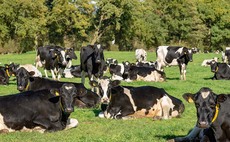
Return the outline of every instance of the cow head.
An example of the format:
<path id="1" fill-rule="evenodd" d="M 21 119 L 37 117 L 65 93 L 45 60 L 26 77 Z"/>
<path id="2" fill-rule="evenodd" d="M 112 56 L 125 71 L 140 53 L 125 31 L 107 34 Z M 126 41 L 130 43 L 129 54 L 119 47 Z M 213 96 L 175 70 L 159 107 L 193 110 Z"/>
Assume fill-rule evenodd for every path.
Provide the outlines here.
<path id="1" fill-rule="evenodd" d="M 69 113 L 73 112 L 74 110 L 74 100 L 77 96 L 77 88 L 73 85 L 75 84 L 69 83 L 64 83 L 60 89 L 51 89 L 50 93 L 56 96 L 61 98 L 61 106 L 64 112 Z"/>
<path id="2" fill-rule="evenodd" d="M 73 48 L 68 48 L 65 50 L 66 54 L 66 60 L 68 61 L 73 59 L 77 59 L 77 55 L 75 53 Z"/>
<path id="3" fill-rule="evenodd" d="M 94 47 L 94 58 L 96 63 L 101 63 L 102 61 L 103 59 L 104 61 L 104 57 L 103 50 L 101 44 L 95 44 Z"/>
<path id="4" fill-rule="evenodd" d="M 19 64 L 9 63 L 11 64 L 5 64 L 6 71 L 8 76 L 10 77 L 11 76 L 15 76 L 16 74 L 17 69 L 19 68 Z"/>
<path id="5" fill-rule="evenodd" d="M 30 81 L 30 77 L 34 75 L 34 72 L 33 71 L 29 72 L 23 67 L 19 68 L 16 72 L 17 84 L 17 89 L 21 92 L 23 91 L 27 91 L 29 86 Z"/>
<path id="6" fill-rule="evenodd" d="M 59 64 L 65 66 L 67 65 L 66 56 L 66 55 L 65 51 L 61 48 L 58 48 L 54 49 L 50 49 L 49 52 L 51 56 L 52 59 L 57 61 L 58 63 Z"/>
<path id="7" fill-rule="evenodd" d="M 111 94 L 110 95 L 111 91 L 111 88 L 120 84 L 120 81 L 116 80 L 113 81 L 109 79 L 110 78 L 103 76 L 105 77 L 100 78 L 98 82 L 94 81 L 90 81 L 90 85 L 94 87 L 98 87 L 99 89 L 99 94 L 101 97 L 101 103 L 104 104 L 108 104 L 110 102 L 109 98 Z"/>
<path id="8" fill-rule="evenodd" d="M 214 60 L 212 60 L 206 64 L 210 65 L 211 71 L 211 72 L 215 72 L 214 73 L 218 71 L 218 63 Z"/>
<path id="9" fill-rule="evenodd" d="M 227 99 L 225 95 L 224 94 L 216 95 L 210 88 L 204 87 L 194 94 L 189 93 L 185 93 L 183 96 L 184 99 L 189 102 L 194 102 L 197 112 L 197 126 L 200 128 L 207 128 L 215 121 L 218 116 L 219 109 L 220 105 L 220 103 L 225 101 Z"/>
<path id="10" fill-rule="evenodd" d="M 185 59 L 185 61 L 183 61 L 187 64 L 190 60 L 191 63 L 193 60 L 193 54 L 192 50 L 185 47 L 184 47 L 180 56 L 179 61 L 181 59 Z"/>

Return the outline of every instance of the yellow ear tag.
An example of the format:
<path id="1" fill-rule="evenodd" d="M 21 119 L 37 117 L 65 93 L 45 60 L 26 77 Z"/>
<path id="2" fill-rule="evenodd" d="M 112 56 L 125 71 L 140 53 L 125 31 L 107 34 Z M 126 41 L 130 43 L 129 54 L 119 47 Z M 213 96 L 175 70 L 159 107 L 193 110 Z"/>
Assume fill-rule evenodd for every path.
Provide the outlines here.
<path id="1" fill-rule="evenodd" d="M 189 96 L 188 101 L 189 103 L 193 103 L 193 101 Z"/>
<path id="2" fill-rule="evenodd" d="M 187 54 L 185 51 L 184 54 Z"/>
<path id="3" fill-rule="evenodd" d="M 57 92 L 54 93 L 56 94 L 54 95 L 59 96 L 59 93 Z"/>
<path id="4" fill-rule="evenodd" d="M 9 68 L 9 66 L 6 66 L 6 68 Z"/>

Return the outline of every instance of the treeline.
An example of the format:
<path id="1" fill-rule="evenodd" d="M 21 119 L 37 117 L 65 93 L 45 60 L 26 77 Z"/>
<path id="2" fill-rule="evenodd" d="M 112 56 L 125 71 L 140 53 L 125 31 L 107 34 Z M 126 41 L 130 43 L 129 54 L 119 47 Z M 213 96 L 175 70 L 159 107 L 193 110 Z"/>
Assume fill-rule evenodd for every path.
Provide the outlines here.
<path id="1" fill-rule="evenodd" d="M 99 42 L 105 44 L 108 50 L 132 50 L 138 48 L 153 49 L 159 45 L 180 45 L 190 47 L 197 47 L 202 50 L 208 51 L 221 50 L 230 45 L 230 5 L 229 0 L 93 0 L 13 0 L 0 0 L 0 53 L 14 52 L 21 53 L 28 51 L 34 50 L 39 46 L 50 44 L 54 44 L 69 47 L 73 47 L 78 50 L 84 45 Z"/>

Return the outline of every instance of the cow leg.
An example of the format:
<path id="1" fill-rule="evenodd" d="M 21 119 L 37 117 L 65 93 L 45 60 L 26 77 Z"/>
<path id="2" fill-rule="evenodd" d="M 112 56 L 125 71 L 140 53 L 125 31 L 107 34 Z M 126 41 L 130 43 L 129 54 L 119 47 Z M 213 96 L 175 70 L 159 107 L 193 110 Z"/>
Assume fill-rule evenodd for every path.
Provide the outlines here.
<path id="1" fill-rule="evenodd" d="M 65 130 L 66 130 L 77 127 L 78 123 L 78 120 L 76 119 L 70 118 L 67 120 L 67 124 Z"/>
<path id="2" fill-rule="evenodd" d="M 62 130 L 66 127 L 64 126 L 63 126 L 60 120 L 56 121 L 52 121 L 48 119 L 42 119 L 34 121 L 35 124 L 37 124 L 45 129 L 45 132 L 53 132 Z"/>
<path id="3" fill-rule="evenodd" d="M 186 80 L 185 73 L 186 75 L 186 65 L 184 64 L 179 64 L 180 74 L 180 79 L 182 80 Z"/>
<path id="4" fill-rule="evenodd" d="M 46 78 L 48 78 L 47 70 L 45 68 L 44 71 Z"/>
<path id="5" fill-rule="evenodd" d="M 56 80 L 56 74 L 55 76 L 54 70 L 51 69 L 52 78 L 55 80 Z"/>
<path id="6" fill-rule="evenodd" d="M 84 84 L 85 82 L 85 72 L 83 70 L 81 73 L 81 83 Z"/>
<path id="7" fill-rule="evenodd" d="M 58 81 L 60 81 L 60 79 L 64 71 L 63 69 L 59 69 L 58 74 Z"/>

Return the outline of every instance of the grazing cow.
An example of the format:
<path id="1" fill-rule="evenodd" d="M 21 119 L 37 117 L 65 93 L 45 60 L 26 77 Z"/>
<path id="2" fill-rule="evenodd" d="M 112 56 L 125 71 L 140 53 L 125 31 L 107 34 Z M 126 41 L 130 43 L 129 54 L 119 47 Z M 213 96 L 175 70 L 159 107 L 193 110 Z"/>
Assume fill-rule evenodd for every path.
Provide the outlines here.
<path id="1" fill-rule="evenodd" d="M 70 68 L 71 64 L 71 60 L 75 58 L 76 59 L 77 57 L 72 55 L 75 55 L 74 51 L 72 49 L 66 50 L 63 48 L 59 46 L 52 46 L 48 45 L 50 46 L 38 47 L 37 51 L 36 64 L 36 69 L 38 66 L 43 67 L 44 67 L 45 76 L 48 77 L 47 72 L 46 70 L 50 70 L 52 75 L 52 78 L 56 80 L 56 79 L 60 80 L 62 74 L 65 68 L 69 66 Z"/>
<path id="2" fill-rule="evenodd" d="M 205 67 L 210 66 L 210 62 L 214 61 L 217 62 L 218 62 L 219 57 L 218 59 L 218 57 L 214 57 L 213 59 L 207 59 L 203 60 L 202 64 L 200 65 Z"/>
<path id="3" fill-rule="evenodd" d="M 162 71 L 165 66 L 169 66 L 178 65 L 180 70 L 180 76 L 181 80 L 186 80 L 186 67 L 189 61 L 192 61 L 192 56 L 193 54 L 191 50 L 185 47 L 177 46 L 160 46 L 156 48 L 157 64 L 157 69 Z"/>
<path id="4" fill-rule="evenodd" d="M 99 116 L 116 119 L 120 119 L 131 116 L 134 117 L 151 117 L 155 119 L 168 119 L 172 117 L 179 117 L 184 110 L 184 105 L 181 100 L 169 95 L 164 89 L 158 88 L 151 86 L 132 87 L 130 86 L 120 86 L 120 81 L 116 80 L 112 81 L 106 77 L 102 77 L 98 82 L 94 81 L 89 82 L 91 85 L 99 87 L 101 98 L 101 104 L 109 104 L 103 114 L 99 114 Z"/>
<path id="5" fill-rule="evenodd" d="M 103 51 L 101 44 L 95 44 L 93 45 L 88 45 L 81 48 L 80 55 L 80 65 L 82 73 L 82 79 L 81 81 L 84 85 L 85 79 L 85 72 L 87 72 L 90 80 L 93 80 L 94 77 L 98 78 L 102 76 L 103 76 L 103 72 L 105 65 L 105 63 Z"/>
<path id="6" fill-rule="evenodd" d="M 165 73 L 162 71 L 158 70 L 154 67 L 138 67 L 134 65 L 132 65 L 129 67 L 128 74 L 128 80 L 146 81 L 162 82 L 165 81 Z"/>
<path id="7" fill-rule="evenodd" d="M 111 79 L 114 80 L 127 80 L 129 68 L 130 68 L 130 63 L 127 61 L 120 63 L 116 65 L 115 64 L 111 64 L 109 67 L 109 71 L 111 75 Z"/>
<path id="8" fill-rule="evenodd" d="M 77 89 L 74 85 L 69 83 L 64 83 L 59 89 L 55 89 L 35 91 L 30 91 L 12 95 L 2 96 L 0 98 L 0 132 L 3 133 L 18 131 L 38 130 L 41 132 L 53 132 L 71 128 L 78 126 L 78 121 L 75 119 L 69 118 L 70 114 L 74 111 L 73 103 L 74 99 L 78 94 Z"/>
<path id="9" fill-rule="evenodd" d="M 212 62 L 209 62 L 211 68 L 211 72 L 215 73 L 214 74 L 213 78 L 211 79 L 216 80 L 223 80 L 221 79 L 229 80 L 230 78 L 230 65 L 225 63 L 219 63 L 214 61 L 210 61 Z"/>
<path id="10" fill-rule="evenodd" d="M 174 141 L 178 142 L 191 141 L 213 142 L 225 142 L 230 141 L 230 113 L 229 109 L 230 105 L 230 95 L 228 94 L 217 94 L 213 92 L 210 88 L 204 87 L 194 94 L 189 93 L 185 93 L 183 96 L 186 101 L 190 102 L 194 102 L 197 112 L 197 121 L 196 125 L 192 131 L 190 132 L 188 136 L 175 138 Z"/>
<path id="11" fill-rule="evenodd" d="M 136 49 L 135 53 L 136 61 L 139 62 L 145 62 L 147 59 L 147 52 L 143 49 Z"/>
<path id="12" fill-rule="evenodd" d="M 8 85 L 9 83 L 9 81 L 10 75 L 7 67 L 4 67 L 0 66 L 0 84 L 4 85 Z"/>
<path id="13" fill-rule="evenodd" d="M 68 83 L 67 82 L 63 82 L 52 80 L 45 78 L 36 77 L 32 77 L 33 73 L 34 72 L 29 72 L 23 68 L 20 68 L 17 72 L 17 76 L 16 74 L 17 80 L 17 89 L 20 91 L 25 91 L 34 90 L 32 91 L 38 90 L 56 88 L 60 88 L 64 83 Z M 73 83 L 79 92 L 77 93 L 79 94 L 75 99 L 74 104 L 79 107 L 83 108 L 87 107 L 94 107 L 99 103 L 100 97 L 95 93 L 85 88 L 85 86 L 81 83 Z"/>

